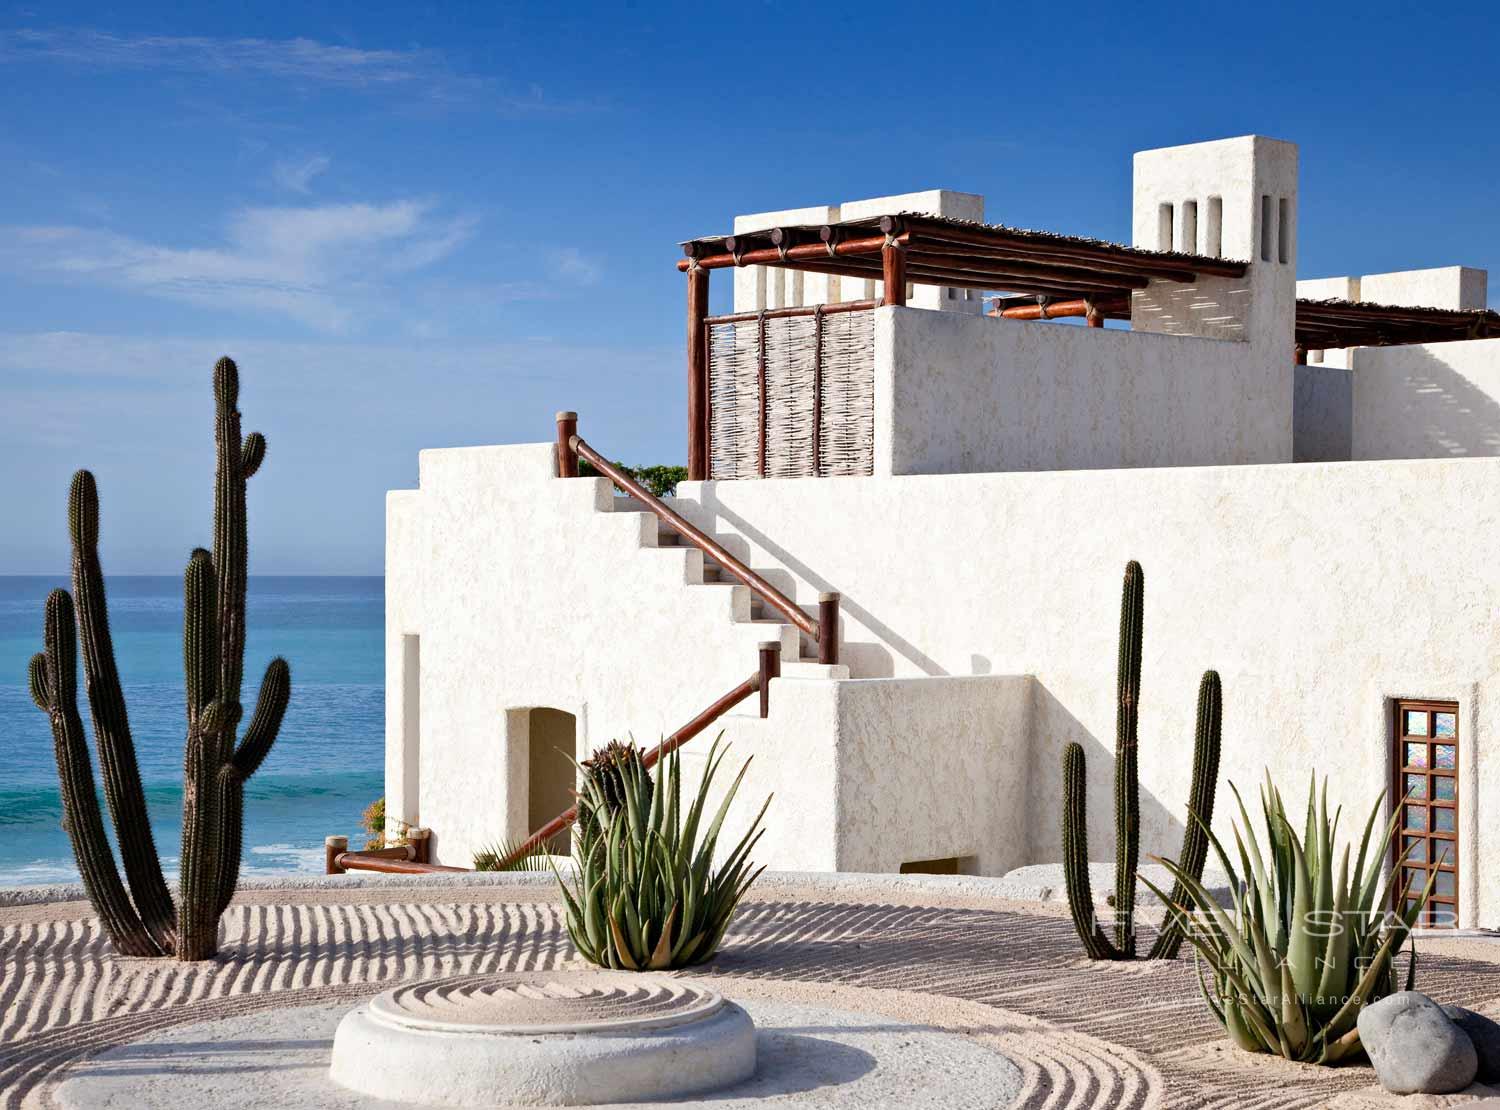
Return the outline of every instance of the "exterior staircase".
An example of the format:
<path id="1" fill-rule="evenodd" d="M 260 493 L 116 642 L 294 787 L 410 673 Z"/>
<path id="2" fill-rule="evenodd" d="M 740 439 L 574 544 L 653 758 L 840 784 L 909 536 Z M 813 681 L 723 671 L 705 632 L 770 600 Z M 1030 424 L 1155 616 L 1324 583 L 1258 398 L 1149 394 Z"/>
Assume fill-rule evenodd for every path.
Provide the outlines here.
<path id="1" fill-rule="evenodd" d="M 747 586 L 737 581 L 707 553 L 698 550 L 669 525 L 657 517 L 643 502 L 629 496 L 615 495 L 612 512 L 640 515 L 643 546 L 686 550 L 688 554 L 688 589 L 728 591 L 728 609 L 735 623 L 752 629 L 755 642 L 779 641 L 781 645 L 781 678 L 838 680 L 851 677 L 848 664 L 819 664 L 816 647 L 788 620 L 768 605 Z M 795 595 L 795 584 L 790 574 L 780 568 L 753 568 L 790 597 Z M 712 537 L 738 558 L 750 558 L 749 545 L 740 537 L 716 535 Z"/>

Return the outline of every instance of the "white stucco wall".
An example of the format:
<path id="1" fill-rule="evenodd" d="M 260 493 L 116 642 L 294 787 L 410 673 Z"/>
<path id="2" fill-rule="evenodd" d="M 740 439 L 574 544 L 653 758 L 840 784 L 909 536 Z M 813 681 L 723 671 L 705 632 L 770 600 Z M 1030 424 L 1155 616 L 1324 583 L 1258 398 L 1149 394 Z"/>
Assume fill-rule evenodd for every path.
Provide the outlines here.
<path id="1" fill-rule="evenodd" d="M 1352 368 L 1353 459 L 1424 458 L 1500 455 L 1500 338 L 1406 346 L 1358 348 L 1348 352 Z"/>
<path id="2" fill-rule="evenodd" d="M 1268 360 L 1255 344 L 1168 334 L 1145 334 L 995 318 L 928 313 L 893 307 L 876 310 L 874 473 L 885 475 L 1279 462 L 1292 460 L 1293 364 L 1290 357 Z"/>
<path id="3" fill-rule="evenodd" d="M 1139 558 L 1147 574 L 1141 758 L 1144 850 L 1174 852 L 1182 830 L 1198 675 L 1218 668 L 1226 693 L 1223 777 L 1252 785 L 1266 768 L 1291 789 L 1312 769 L 1330 775 L 1332 797 L 1362 808 L 1387 784 L 1389 697 L 1451 698 L 1460 702 L 1464 920 L 1500 924 L 1500 857 L 1481 817 L 1500 811 L 1496 659 L 1500 657 L 1500 566 L 1486 556 L 1500 521 L 1500 459 L 1456 460 L 707 483 L 683 486 L 677 505 L 809 607 L 821 589 L 843 592 L 843 655 L 855 680 L 776 682 L 769 720 L 726 719 L 737 758 L 757 756 L 747 798 L 775 790 L 779 817 L 762 857 L 776 866 L 890 869 L 904 860 L 970 854 L 983 872 L 1058 858 L 1059 753 L 1073 739 L 1088 751 L 1094 855 L 1108 857 L 1112 841 L 1111 787 L 1118 590 L 1124 561 Z M 600 481 L 552 479 L 548 446 L 424 452 L 421 491 L 392 494 L 387 658 L 402 660 L 405 635 L 420 635 L 419 798 L 403 797 L 401 776 L 411 763 L 400 680 L 388 685 L 392 813 L 436 828 L 440 858 L 461 861 L 480 842 L 524 831 L 526 767 L 505 729 L 509 710 L 543 704 L 576 714 L 580 751 L 629 732 L 646 741 L 678 725 L 748 672 L 767 625 L 734 622 L 749 606 L 739 587 L 694 586 L 695 554 L 653 547 L 638 514 L 615 513 Z M 1032 676 L 941 685 L 927 677 Z"/>
<path id="4" fill-rule="evenodd" d="M 1481 828 L 1480 815 L 1500 812 L 1500 721 L 1484 711 L 1499 693 L 1494 669 L 1500 643 L 1500 570 L 1488 555 L 1488 537 L 1500 523 L 1500 461 L 1468 460 L 721 483 L 685 486 L 680 496 L 699 524 L 751 540 L 752 565 L 793 568 L 802 602 L 829 588 L 844 594 L 844 657 L 857 676 L 1034 674 L 1037 685 L 1029 779 L 1032 797 L 1058 798 L 1061 748 L 1077 739 L 1089 754 L 1093 854 L 1107 859 L 1112 841 L 1111 787 L 1118 591 L 1125 560 L 1136 557 L 1146 570 L 1146 631 L 1142 710 L 1143 848 L 1175 852 L 1187 793 L 1197 680 L 1205 667 L 1220 670 L 1226 691 L 1223 775 L 1244 786 L 1256 783 L 1267 766 L 1280 782 L 1300 789 L 1310 769 L 1330 775 L 1332 797 L 1362 809 L 1388 784 L 1387 697 L 1454 698 L 1461 706 L 1465 918 L 1500 925 L 1500 851 Z M 1035 861 L 1056 860 L 1060 849 L 1055 809 L 1033 814 L 1027 853 Z M 1403 543 L 1407 536 L 1443 536 L 1442 543 Z"/>

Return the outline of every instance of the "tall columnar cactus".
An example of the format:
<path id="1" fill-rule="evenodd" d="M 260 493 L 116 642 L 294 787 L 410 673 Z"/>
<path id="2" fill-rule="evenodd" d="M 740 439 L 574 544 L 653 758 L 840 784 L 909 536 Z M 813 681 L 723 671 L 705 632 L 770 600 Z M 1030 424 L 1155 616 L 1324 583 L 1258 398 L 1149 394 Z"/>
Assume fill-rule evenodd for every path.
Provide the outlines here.
<path id="1" fill-rule="evenodd" d="M 1118 655 L 1115 790 L 1116 840 L 1115 939 L 1110 940 L 1096 922 L 1089 871 L 1085 754 L 1078 742 L 1068 744 L 1063 754 L 1063 798 L 1062 829 L 1065 883 L 1073 922 L 1090 959 L 1128 960 L 1136 957 L 1134 918 L 1136 874 L 1139 858 L 1138 718 L 1143 634 L 1144 580 L 1140 565 L 1132 560 L 1126 567 L 1122 597 Z M 1200 682 L 1191 792 L 1181 858 L 1183 869 L 1196 881 L 1201 879 L 1218 773 L 1223 699 L 1218 674 L 1208 671 Z M 1170 913 L 1147 958 L 1174 958 L 1181 943 L 1180 917 Z M 1191 904 L 1191 895 L 1181 882 L 1174 889 L 1174 904 Z"/>
<path id="2" fill-rule="evenodd" d="M 265 458 L 265 439 L 257 432 L 241 439 L 237 367 L 226 357 L 214 366 L 217 462 L 213 552 L 194 550 L 185 573 L 184 659 L 187 711 L 180 892 L 176 906 L 168 892 L 153 839 L 110 634 L 102 570 L 98 559 L 99 505 L 94 477 L 86 470 L 74 475 L 68 514 L 73 554 L 73 595 L 55 589 L 46 603 L 44 651 L 30 661 L 31 696 L 51 720 L 67 827 L 86 891 L 117 950 L 127 955 L 206 959 L 217 954 L 217 924 L 237 885 L 242 844 L 243 783 L 258 768 L 277 736 L 290 696 L 290 671 L 280 657 L 268 665 L 251 722 L 240 737 L 247 572 L 246 483 Z M 126 871 L 123 883 L 103 826 L 76 696 L 76 649 L 82 642 L 85 679 L 104 787 Z"/>
<path id="3" fill-rule="evenodd" d="M 1212 818 L 1218 773 L 1222 719 L 1222 690 L 1219 674 L 1210 669 L 1201 677 L 1198 695 L 1191 791 L 1178 866 L 1196 883 L 1200 882 L 1209 847 L 1209 824 Z M 1179 878 L 1172 888 L 1166 919 L 1147 958 L 1154 959 L 1175 959 L 1183 940 L 1184 915 L 1170 907 L 1193 907 L 1194 901 L 1190 885 Z"/>

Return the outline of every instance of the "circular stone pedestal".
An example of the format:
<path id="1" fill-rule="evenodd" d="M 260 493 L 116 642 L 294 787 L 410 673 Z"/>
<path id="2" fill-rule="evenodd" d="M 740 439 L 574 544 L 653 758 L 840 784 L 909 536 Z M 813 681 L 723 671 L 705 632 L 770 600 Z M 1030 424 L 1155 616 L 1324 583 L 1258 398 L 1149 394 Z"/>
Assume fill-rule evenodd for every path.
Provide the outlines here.
<path id="1" fill-rule="evenodd" d="M 343 1018 L 334 1037 L 331 1076 L 340 1085 L 376 1098 L 449 1106 L 581 1105 L 666 1099 L 729 1087 L 754 1075 L 756 1063 L 755 1029 L 747 1013 L 712 990 L 687 980 L 625 972 L 583 971 L 470 976 L 405 985 L 385 992 Z"/>

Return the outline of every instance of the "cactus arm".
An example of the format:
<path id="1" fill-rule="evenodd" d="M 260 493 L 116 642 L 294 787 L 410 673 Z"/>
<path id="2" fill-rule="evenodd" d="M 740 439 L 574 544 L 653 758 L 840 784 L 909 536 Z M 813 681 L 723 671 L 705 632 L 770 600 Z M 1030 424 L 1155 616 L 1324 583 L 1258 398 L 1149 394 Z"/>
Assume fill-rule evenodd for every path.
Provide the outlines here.
<path id="1" fill-rule="evenodd" d="M 181 868 L 180 960 L 197 960 L 211 957 L 217 949 L 218 863 L 220 858 L 219 793 L 216 775 L 220 766 L 219 750 L 224 732 L 224 703 L 215 696 L 218 676 L 217 584 L 215 566 L 207 551 L 194 550 L 184 576 L 184 668 L 188 690 L 189 717 L 185 749 Z"/>
<path id="2" fill-rule="evenodd" d="M 1117 683 L 1118 691 L 1116 750 L 1116 945 L 1126 959 L 1135 956 L 1134 914 L 1135 881 L 1139 855 L 1138 715 L 1142 650 L 1143 594 L 1143 572 L 1138 562 L 1132 560 L 1127 565 L 1122 592 Z"/>
<path id="3" fill-rule="evenodd" d="M 290 670 L 285 660 L 278 657 L 269 664 L 262 681 L 256 709 L 232 758 L 219 769 L 217 780 L 220 832 L 220 847 L 217 878 L 217 903 L 220 915 L 226 909 L 237 887 L 243 847 L 243 793 L 245 781 L 253 775 L 270 750 L 276 738 L 290 698 Z"/>
<path id="4" fill-rule="evenodd" d="M 164 950 L 146 927 L 126 892 L 107 838 L 77 700 L 75 613 L 71 598 L 64 590 L 53 590 L 45 605 L 45 653 L 32 658 L 30 671 L 33 696 L 42 695 L 53 733 L 64 821 L 87 895 L 117 952 L 134 956 L 159 956 Z"/>
<path id="5" fill-rule="evenodd" d="M 1084 752 L 1080 744 L 1068 743 L 1063 756 L 1064 802 L 1062 824 L 1065 885 L 1073 923 L 1089 958 L 1095 960 L 1114 960 L 1123 958 L 1122 954 L 1112 945 L 1098 925 L 1093 902 L 1089 872 L 1086 801 L 1086 769 Z"/>
<path id="6" fill-rule="evenodd" d="M 38 709 L 49 713 L 53 700 L 53 695 L 47 672 L 47 658 L 45 653 L 37 653 L 31 657 L 28 669 L 28 683 L 31 696 Z"/>
<path id="7" fill-rule="evenodd" d="M 278 734 L 291 694 L 289 666 L 284 659 L 277 657 L 271 661 L 263 677 L 255 711 L 230 761 L 238 778 L 242 781 L 251 777 L 269 752 Z"/>
<path id="8" fill-rule="evenodd" d="M 1209 846 L 1206 828 L 1211 826 L 1220 756 L 1222 720 L 1222 688 L 1218 673 L 1210 669 L 1202 677 L 1199 690 L 1191 788 L 1187 820 L 1178 862 L 1182 870 L 1200 884 Z M 1182 942 L 1182 917 L 1169 911 L 1169 915 L 1149 954 L 1148 959 L 1175 959 Z M 1168 906 L 1192 907 L 1192 894 L 1181 878 L 1174 883 Z"/>
<path id="9" fill-rule="evenodd" d="M 265 456 L 267 443 L 264 436 L 258 432 L 252 432 L 244 438 L 241 451 L 241 460 L 242 476 L 246 481 L 257 472 Z"/>
<path id="10" fill-rule="evenodd" d="M 171 951 L 175 945 L 176 913 L 155 846 L 127 710 L 112 644 L 103 574 L 98 554 L 99 504 L 96 482 L 88 470 L 79 470 L 73 477 L 69 501 L 69 528 L 73 557 L 72 579 L 88 699 L 103 785 L 130 891 L 142 921 L 160 950 Z"/>

